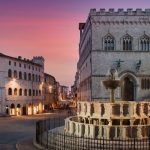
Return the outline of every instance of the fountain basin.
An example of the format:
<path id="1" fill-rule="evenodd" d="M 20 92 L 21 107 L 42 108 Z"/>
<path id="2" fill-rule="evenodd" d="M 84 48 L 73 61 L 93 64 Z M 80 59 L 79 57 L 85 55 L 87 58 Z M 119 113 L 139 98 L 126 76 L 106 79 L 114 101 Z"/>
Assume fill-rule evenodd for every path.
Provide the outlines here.
<path id="1" fill-rule="evenodd" d="M 115 89 L 120 86 L 122 85 L 122 81 L 118 80 L 114 80 L 110 79 L 108 80 L 102 81 L 104 85 L 107 89 Z"/>

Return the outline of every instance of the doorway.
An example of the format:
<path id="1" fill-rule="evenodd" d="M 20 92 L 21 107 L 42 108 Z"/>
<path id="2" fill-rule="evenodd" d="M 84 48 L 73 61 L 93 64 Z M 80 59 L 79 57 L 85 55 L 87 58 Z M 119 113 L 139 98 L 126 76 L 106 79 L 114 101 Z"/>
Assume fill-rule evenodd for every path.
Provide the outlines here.
<path id="1" fill-rule="evenodd" d="M 124 78 L 123 93 L 123 100 L 128 101 L 134 101 L 135 99 L 135 82 L 131 79 L 133 78 L 131 78 L 127 76 L 127 77 Z"/>
<path id="2" fill-rule="evenodd" d="M 26 106 L 23 106 L 22 109 L 22 115 L 26 115 L 27 114 L 26 111 Z"/>

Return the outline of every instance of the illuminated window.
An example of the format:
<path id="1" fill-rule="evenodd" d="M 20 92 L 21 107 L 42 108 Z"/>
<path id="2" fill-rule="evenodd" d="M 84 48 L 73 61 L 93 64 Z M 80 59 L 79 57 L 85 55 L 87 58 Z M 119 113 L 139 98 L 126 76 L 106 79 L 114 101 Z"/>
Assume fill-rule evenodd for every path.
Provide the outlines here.
<path id="1" fill-rule="evenodd" d="M 17 96 L 17 88 L 15 88 L 14 91 L 14 95 Z"/>

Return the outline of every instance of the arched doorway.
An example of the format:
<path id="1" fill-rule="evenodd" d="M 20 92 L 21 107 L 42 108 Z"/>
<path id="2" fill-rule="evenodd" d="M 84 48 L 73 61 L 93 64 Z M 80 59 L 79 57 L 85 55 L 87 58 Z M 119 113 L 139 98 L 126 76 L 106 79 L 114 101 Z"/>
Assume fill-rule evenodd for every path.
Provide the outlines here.
<path id="1" fill-rule="evenodd" d="M 122 95 L 123 100 L 128 101 L 134 101 L 135 99 L 135 90 L 136 92 L 135 87 L 135 82 L 132 77 L 128 76 L 126 76 L 123 81 L 124 81 Z"/>
<path id="2" fill-rule="evenodd" d="M 26 107 L 25 104 L 22 108 L 22 115 L 26 115 L 27 114 L 26 111 Z"/>
<path id="3" fill-rule="evenodd" d="M 19 115 L 21 115 L 21 105 L 19 104 L 17 104 L 17 108 L 16 113 L 17 117 Z"/>
<path id="4" fill-rule="evenodd" d="M 10 113 L 11 115 L 15 115 L 16 111 L 15 113 L 15 106 L 12 102 L 10 109 L 11 107 L 11 112 Z"/>

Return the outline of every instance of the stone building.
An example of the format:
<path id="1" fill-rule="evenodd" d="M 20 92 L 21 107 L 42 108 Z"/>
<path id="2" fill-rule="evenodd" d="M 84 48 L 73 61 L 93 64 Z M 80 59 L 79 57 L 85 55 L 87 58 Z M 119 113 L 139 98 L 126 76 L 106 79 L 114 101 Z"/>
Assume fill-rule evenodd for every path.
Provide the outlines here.
<path id="1" fill-rule="evenodd" d="M 55 77 L 49 74 L 45 73 L 44 74 L 44 81 L 43 92 L 45 103 L 45 109 L 48 109 L 46 110 L 51 109 L 49 108 L 53 106 L 52 105 L 56 100 L 57 102 L 57 98 L 56 83 L 57 83 Z"/>
<path id="2" fill-rule="evenodd" d="M 44 106 L 45 104 L 46 106 L 46 102 L 44 98 L 44 93 L 43 89 L 44 83 L 44 58 L 42 57 L 35 57 L 34 56 L 32 60 L 27 59 L 23 59 L 20 55 L 18 58 L 12 57 L 2 54 L 0 54 L 0 106 L 0 114 L 19 115 L 29 115 L 43 112 Z"/>
<path id="3" fill-rule="evenodd" d="M 117 77 L 123 81 L 122 87 L 117 89 L 116 94 L 117 99 L 130 100 L 142 100 L 150 98 L 150 9 L 145 9 L 144 11 L 140 9 L 133 10 L 128 8 L 125 12 L 123 9 L 119 9 L 116 11 L 113 9 L 109 9 L 107 12 L 104 8 L 97 11 L 96 9 L 91 9 L 88 17 L 85 23 L 80 23 L 79 26 L 80 33 L 79 54 L 79 60 L 77 65 L 78 75 L 78 100 L 94 100 L 109 99 L 109 91 L 104 88 L 102 81 L 107 78 L 110 69 L 113 68 L 117 71 Z"/>
<path id="4" fill-rule="evenodd" d="M 62 100 L 66 100 L 68 97 L 69 91 L 69 87 L 68 87 L 64 85 L 60 85 L 59 89 L 60 87 L 60 95 L 62 99 Z"/>

